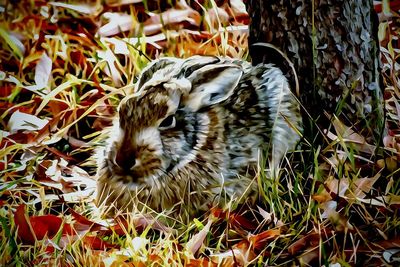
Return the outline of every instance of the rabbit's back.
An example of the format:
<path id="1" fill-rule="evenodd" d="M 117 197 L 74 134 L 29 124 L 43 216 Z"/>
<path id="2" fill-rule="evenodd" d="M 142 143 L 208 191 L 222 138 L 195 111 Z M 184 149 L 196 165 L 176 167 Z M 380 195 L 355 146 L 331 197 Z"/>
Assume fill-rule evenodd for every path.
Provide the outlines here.
<path id="1" fill-rule="evenodd" d="M 266 156 L 277 165 L 287 151 L 293 149 L 300 138 L 298 132 L 302 132 L 302 126 L 299 105 L 296 98 L 291 91 L 286 78 L 279 69 L 271 65 L 263 64 L 252 66 L 246 62 L 238 62 L 245 71 L 240 82 L 231 97 L 223 104 L 226 123 L 225 127 L 226 151 L 224 161 L 229 163 L 226 167 L 224 174 L 226 178 L 237 180 L 239 175 L 253 177 L 257 169 L 257 165 L 262 156 Z"/>

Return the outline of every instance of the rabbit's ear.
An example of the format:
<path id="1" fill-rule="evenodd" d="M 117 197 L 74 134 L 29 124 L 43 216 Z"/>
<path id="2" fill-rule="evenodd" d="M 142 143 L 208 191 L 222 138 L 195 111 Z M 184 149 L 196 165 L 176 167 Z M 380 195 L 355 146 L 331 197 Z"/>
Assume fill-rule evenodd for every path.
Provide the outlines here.
<path id="1" fill-rule="evenodd" d="M 184 101 L 187 106 L 196 111 L 204 107 L 220 103 L 230 97 L 241 79 L 243 72 L 239 66 L 233 65 L 215 65 L 211 64 L 203 67 L 193 72 L 188 78 L 192 85 L 191 91 Z"/>
<path id="2" fill-rule="evenodd" d="M 165 57 L 154 61 L 144 68 L 135 86 L 136 86 L 135 91 L 139 91 L 141 88 L 142 90 L 145 85 L 145 84 L 150 82 L 150 86 L 161 82 L 165 80 L 166 76 L 166 73 L 173 69 L 175 64 L 180 60 L 178 59 L 169 57 Z"/>

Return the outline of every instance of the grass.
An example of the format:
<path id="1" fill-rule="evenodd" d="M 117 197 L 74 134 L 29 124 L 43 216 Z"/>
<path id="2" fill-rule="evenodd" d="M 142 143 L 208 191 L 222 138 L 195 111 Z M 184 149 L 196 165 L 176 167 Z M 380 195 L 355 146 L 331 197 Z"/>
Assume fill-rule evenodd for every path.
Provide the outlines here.
<path id="1" fill-rule="evenodd" d="M 139 19 L 148 19 L 143 5 L 117 6 L 95 4 L 91 14 L 82 13 L 72 6 L 66 8 L 39 1 L 22 1 L 14 4 L 8 3 L 0 16 L 0 78 L 1 141 L 0 160 L 0 266 L 140 266 L 155 265 L 168 266 L 293 265 L 327 265 L 337 263 L 344 266 L 394 264 L 390 253 L 399 254 L 399 219 L 400 189 L 398 159 L 400 148 L 398 141 L 399 107 L 398 49 L 394 47 L 399 30 L 391 24 L 381 25 L 383 69 L 387 118 L 389 133 L 384 136 L 382 156 L 377 161 L 370 160 L 370 147 L 356 143 L 363 138 L 354 134 L 337 119 L 325 138 L 325 143 L 315 147 L 314 140 L 304 140 L 300 149 L 287 157 L 279 177 L 269 179 L 263 167 L 256 178 L 260 191 L 260 201 L 255 206 L 233 200 L 222 207 L 212 207 L 209 212 L 187 223 L 163 213 L 151 217 L 140 212 L 119 215 L 112 219 L 104 219 L 102 208 L 95 207 L 93 199 L 95 163 L 91 157 L 94 150 L 101 142 L 101 130 L 110 124 L 110 120 L 120 99 L 131 92 L 137 76 L 149 60 L 159 55 L 185 57 L 195 54 L 214 54 L 243 58 L 247 57 L 247 37 L 240 29 L 248 21 L 245 17 L 233 19 L 227 29 L 219 16 L 213 17 L 212 13 L 173 25 L 165 18 L 159 32 L 145 35 L 152 23 L 108 37 L 96 36 L 98 22 L 105 26 L 106 21 L 98 12 L 122 12 L 130 15 L 137 26 Z M 16 111 L 35 116 L 21 115 L 22 129 L 42 123 L 47 125 L 41 129 L 10 132 Z M 29 232 L 21 237 L 24 221 L 26 226 L 48 231 L 47 236 L 29 241 Z M 55 220 L 61 218 L 62 224 L 54 228 L 47 223 Z M 45 71 L 51 61 L 51 76 Z M 132 38 L 135 31 L 141 32 L 136 39 Z M 210 1 L 212 9 L 217 10 L 214 2 Z M 200 24 L 205 31 L 196 31 Z M 69 225 L 76 230 L 69 233 Z M 25 211 L 19 208 L 25 203 Z M 28 87 L 40 84 L 37 88 Z"/>

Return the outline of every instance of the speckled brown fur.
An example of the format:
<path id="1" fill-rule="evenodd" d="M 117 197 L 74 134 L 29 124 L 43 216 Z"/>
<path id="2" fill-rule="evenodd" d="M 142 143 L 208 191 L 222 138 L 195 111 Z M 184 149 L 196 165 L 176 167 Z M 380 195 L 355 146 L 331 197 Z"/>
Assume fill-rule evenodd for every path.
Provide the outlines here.
<path id="1" fill-rule="evenodd" d="M 292 150 L 299 139 L 297 132 L 301 132 L 302 128 L 299 106 L 280 70 L 270 65 L 260 65 L 253 67 L 247 62 L 228 58 L 206 57 L 193 57 L 188 59 L 165 58 L 154 62 L 143 72 L 137 84 L 136 93 L 122 100 L 113 126 L 108 133 L 107 145 L 101 148 L 98 153 L 98 191 L 97 202 L 112 205 L 119 209 L 147 206 L 158 211 L 169 209 L 179 212 L 184 211 L 190 214 L 198 210 L 205 209 L 213 200 L 218 201 L 218 196 L 239 197 L 245 193 L 254 195 L 256 190 L 253 180 L 257 166 L 259 153 L 270 147 L 270 159 L 277 165 L 287 150 Z M 290 121 L 292 126 L 287 123 L 286 119 Z"/>

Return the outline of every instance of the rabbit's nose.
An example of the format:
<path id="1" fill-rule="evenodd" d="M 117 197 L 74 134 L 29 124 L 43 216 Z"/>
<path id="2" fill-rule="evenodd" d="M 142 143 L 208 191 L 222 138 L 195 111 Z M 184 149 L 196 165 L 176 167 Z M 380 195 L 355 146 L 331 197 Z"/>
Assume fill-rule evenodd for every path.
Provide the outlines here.
<path id="1" fill-rule="evenodd" d="M 135 157 L 129 153 L 128 153 L 125 151 L 119 151 L 116 156 L 115 161 L 117 165 L 125 171 L 129 171 L 136 163 Z"/>

